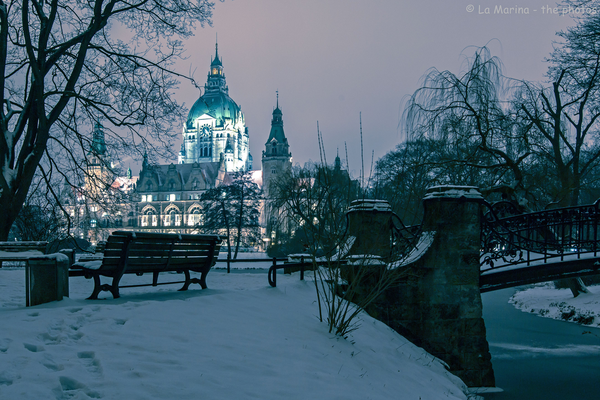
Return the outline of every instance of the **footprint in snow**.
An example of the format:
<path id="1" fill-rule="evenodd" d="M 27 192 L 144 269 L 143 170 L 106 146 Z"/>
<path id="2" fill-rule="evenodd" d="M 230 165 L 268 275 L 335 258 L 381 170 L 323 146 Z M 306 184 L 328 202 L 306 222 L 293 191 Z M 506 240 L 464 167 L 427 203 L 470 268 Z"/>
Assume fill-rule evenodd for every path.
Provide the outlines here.
<path id="1" fill-rule="evenodd" d="M 102 396 L 97 392 L 92 390 L 86 385 L 80 382 L 73 378 L 65 376 L 59 377 L 60 386 L 54 390 L 57 399 L 63 400 L 61 399 L 83 398 L 84 395 L 90 398 L 101 398 Z"/>
<path id="2" fill-rule="evenodd" d="M 0 352 L 2 353 L 6 353 L 12 340 L 8 338 L 3 338 L 1 339 L 0 340 Z"/>
<path id="3" fill-rule="evenodd" d="M 45 350 L 45 349 L 42 345 L 38 345 L 26 343 L 23 343 L 24 347 L 28 350 L 35 353 L 36 352 L 40 352 Z"/>
<path id="4" fill-rule="evenodd" d="M 61 364 L 57 364 L 54 360 L 51 355 L 47 354 L 44 354 L 44 358 L 40 363 L 48 369 L 54 371 L 60 371 L 64 369 L 64 366 Z"/>
<path id="5" fill-rule="evenodd" d="M 6 370 L 4 371 L 0 371 L 0 386 L 8 386 L 12 385 L 14 381 L 20 378 L 20 376 L 11 371 Z"/>
<path id="6" fill-rule="evenodd" d="M 81 362 L 86 368 L 90 373 L 96 374 L 102 376 L 103 372 L 100 362 L 95 356 L 95 351 L 82 351 L 77 353 L 77 357 L 81 360 Z"/>

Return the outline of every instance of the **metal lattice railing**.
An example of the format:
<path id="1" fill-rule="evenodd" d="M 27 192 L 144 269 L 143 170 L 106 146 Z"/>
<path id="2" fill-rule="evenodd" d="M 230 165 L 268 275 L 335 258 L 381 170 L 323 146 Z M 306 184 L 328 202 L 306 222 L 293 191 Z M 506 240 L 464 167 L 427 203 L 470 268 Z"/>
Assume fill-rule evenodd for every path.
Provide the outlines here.
<path id="1" fill-rule="evenodd" d="M 591 205 L 580 206 L 556 209 L 517 215 L 509 215 L 517 209 L 509 210 L 501 207 L 499 212 L 492 205 L 482 220 L 482 254 L 481 261 L 482 271 L 489 269 L 504 267 L 520 264 L 530 265 L 573 260 L 597 256 L 600 249 L 598 243 L 600 236 L 598 229 L 600 218 L 599 201 Z"/>

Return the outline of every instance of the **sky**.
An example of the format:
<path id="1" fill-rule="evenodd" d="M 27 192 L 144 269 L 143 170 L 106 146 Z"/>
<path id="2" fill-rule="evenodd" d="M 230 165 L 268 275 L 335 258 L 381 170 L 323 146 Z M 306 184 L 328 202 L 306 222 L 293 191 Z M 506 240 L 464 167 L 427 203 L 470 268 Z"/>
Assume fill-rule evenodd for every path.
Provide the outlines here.
<path id="1" fill-rule="evenodd" d="M 278 276 L 276 289 L 268 286 L 266 269 L 259 273 L 230 273 L 213 269 L 207 276 L 208 289 L 202 290 L 195 284 L 187 292 L 178 292 L 178 285 L 121 289 L 121 298 L 92 301 L 84 299 L 91 294 L 93 282 L 82 277 L 70 277 L 70 298 L 29 308 L 24 307 L 24 270 L 5 267 L 0 268 L 0 399 L 126 399 L 130 400 L 173 399 L 254 399 L 269 400 L 292 399 L 327 399 L 386 400 L 391 398 L 408 400 L 429 399 L 467 400 L 465 384 L 448 372 L 441 363 L 382 323 L 362 314 L 360 327 L 345 340 L 327 332 L 327 324 L 318 321 L 315 288 L 309 272 L 305 281 L 299 281 L 299 274 Z M 124 275 L 123 284 L 137 284 L 151 281 L 151 276 Z M 170 279 L 162 273 L 160 282 Z"/>
<path id="2" fill-rule="evenodd" d="M 557 3 L 539 0 L 513 0 L 509 2 L 485 0 L 433 0 L 411 1 L 383 0 L 226 0 L 215 4 L 212 27 L 198 28 L 195 36 L 186 42 L 187 59 L 178 64 L 179 72 L 191 73 L 202 86 L 206 79 L 217 36 L 230 96 L 242 107 L 250 136 L 250 147 L 256 169 L 260 169 L 261 154 L 269 133 L 272 113 L 279 91 L 279 105 L 283 112 L 284 127 L 294 162 L 302 165 L 308 161 L 319 161 L 317 121 L 322 133 L 328 163 L 332 163 L 338 150 L 344 165 L 347 145 L 350 171 L 357 177 L 361 169 L 360 114 L 362 118 L 364 168 L 368 177 L 372 159 L 376 160 L 395 148 L 404 139 L 400 123 L 404 102 L 419 86 L 420 79 L 431 68 L 459 73 L 465 55 L 473 54 L 473 47 L 486 45 L 503 61 L 505 76 L 542 82 L 547 66 L 544 60 L 551 51 L 556 32 L 573 23 L 569 13 L 554 14 L 549 11 Z M 199 98 L 200 92 L 190 84 L 182 84 L 175 97 L 189 108 Z M 495 7 L 522 7 L 521 14 L 500 14 Z"/>

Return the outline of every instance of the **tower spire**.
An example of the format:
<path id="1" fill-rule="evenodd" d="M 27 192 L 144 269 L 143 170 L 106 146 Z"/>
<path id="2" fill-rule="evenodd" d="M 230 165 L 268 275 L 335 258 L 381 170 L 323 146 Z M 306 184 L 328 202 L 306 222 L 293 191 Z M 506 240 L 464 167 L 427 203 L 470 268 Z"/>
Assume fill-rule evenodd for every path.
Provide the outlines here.
<path id="1" fill-rule="evenodd" d="M 218 41 L 216 41 L 215 44 L 215 54 L 214 58 L 211 63 L 211 68 L 217 66 L 217 67 L 221 67 L 221 69 L 218 73 L 222 73 L 222 62 L 219 57 L 218 50 Z M 211 72 L 213 75 L 217 73 L 217 71 L 211 71 Z"/>
<path id="2" fill-rule="evenodd" d="M 218 33 L 216 33 L 215 51 L 215 59 L 218 59 Z"/>

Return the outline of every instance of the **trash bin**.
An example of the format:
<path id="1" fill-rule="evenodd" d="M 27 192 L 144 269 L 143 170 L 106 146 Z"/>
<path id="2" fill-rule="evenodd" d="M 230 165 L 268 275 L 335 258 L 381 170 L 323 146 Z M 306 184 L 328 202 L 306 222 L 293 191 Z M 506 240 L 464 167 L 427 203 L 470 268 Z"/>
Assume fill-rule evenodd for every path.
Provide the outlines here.
<path id="1" fill-rule="evenodd" d="M 38 257 L 33 257 L 28 260 L 28 264 L 26 268 L 26 306 L 32 306 L 54 301 L 62 300 L 64 296 L 68 297 L 69 293 L 68 279 L 69 259 L 66 255 L 57 253 Z"/>

